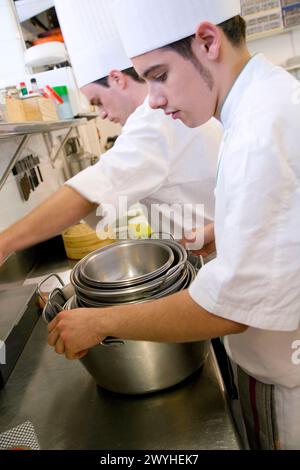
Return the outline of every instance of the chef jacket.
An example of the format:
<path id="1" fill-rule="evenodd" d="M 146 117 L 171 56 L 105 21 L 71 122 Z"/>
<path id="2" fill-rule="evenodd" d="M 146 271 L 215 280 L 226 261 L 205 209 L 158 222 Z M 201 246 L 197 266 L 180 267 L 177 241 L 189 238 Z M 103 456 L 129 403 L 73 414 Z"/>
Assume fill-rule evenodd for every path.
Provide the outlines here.
<path id="1" fill-rule="evenodd" d="M 214 190 L 219 147 L 222 137 L 222 128 L 215 118 L 201 128 L 189 129 L 179 121 L 174 121 L 160 110 L 151 109 L 147 99 L 128 119 L 122 130 L 122 134 L 115 143 L 114 147 L 105 153 L 97 164 L 84 170 L 66 183 L 87 199 L 98 204 L 110 204 L 117 208 L 121 196 L 127 196 L 129 206 L 138 201 L 145 205 L 150 217 L 152 205 L 152 214 L 160 214 L 162 223 L 155 226 L 155 218 L 151 217 L 150 224 L 154 231 L 182 232 L 182 228 L 188 232 L 194 227 L 203 225 L 202 211 L 204 207 L 204 223 L 212 221 L 214 216 Z M 194 205 L 187 208 L 185 220 L 180 219 L 183 204 Z M 201 224 L 194 224 L 197 214 Z M 170 205 L 172 205 L 173 212 L 170 212 Z"/>
<path id="2" fill-rule="evenodd" d="M 229 336 L 224 341 L 229 356 L 249 374 L 262 382 L 294 387 L 300 385 L 300 365 L 293 359 L 300 336 L 300 136 L 300 103 L 297 99 L 298 82 L 284 70 L 268 62 L 260 53 L 252 58 L 238 77 L 224 103 L 221 118 L 225 130 L 220 152 L 216 192 L 215 230 L 217 251 L 217 258 L 203 268 L 189 290 L 190 294 L 195 301 L 211 313 L 250 326 L 248 330 L 241 334 Z"/>

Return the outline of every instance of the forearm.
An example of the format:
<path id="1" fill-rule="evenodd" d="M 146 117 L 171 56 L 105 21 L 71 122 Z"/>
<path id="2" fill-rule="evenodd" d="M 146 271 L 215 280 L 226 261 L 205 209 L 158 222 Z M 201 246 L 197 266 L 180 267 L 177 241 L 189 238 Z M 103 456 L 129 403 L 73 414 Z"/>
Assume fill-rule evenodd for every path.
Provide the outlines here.
<path id="1" fill-rule="evenodd" d="M 92 211 L 96 206 L 88 201 L 75 191 L 67 186 L 64 186 L 42 204 L 34 210 L 0 234 L 0 253 L 3 259 L 11 253 L 28 247 L 48 239 L 60 233 L 66 228 L 75 223 Z"/>
<path id="2" fill-rule="evenodd" d="M 211 223 L 205 226 L 204 233 L 204 246 L 209 244 L 215 241 L 215 231 L 214 222 Z"/>
<path id="3" fill-rule="evenodd" d="M 170 342 L 175 343 L 201 341 L 220 336 L 241 333 L 246 330 L 247 326 L 213 315 L 194 302 L 186 290 L 177 294 L 149 303 L 99 309 L 92 308 L 61 312 L 56 317 L 48 326 L 49 335 L 48 342 L 60 354 L 65 354 L 68 359 L 77 359 L 84 356 L 90 348 L 98 344 L 107 337 L 114 337 L 129 340 L 135 340 L 159 342 Z"/>
<path id="4" fill-rule="evenodd" d="M 127 339 L 136 340 L 171 342 L 190 342 L 244 332 L 247 327 L 238 323 L 219 317 L 208 312 L 192 300 L 187 290 L 177 294 L 152 302 L 141 304 L 112 308 L 99 323 L 100 329 L 99 334 L 103 323 L 105 336 L 113 336 Z"/>

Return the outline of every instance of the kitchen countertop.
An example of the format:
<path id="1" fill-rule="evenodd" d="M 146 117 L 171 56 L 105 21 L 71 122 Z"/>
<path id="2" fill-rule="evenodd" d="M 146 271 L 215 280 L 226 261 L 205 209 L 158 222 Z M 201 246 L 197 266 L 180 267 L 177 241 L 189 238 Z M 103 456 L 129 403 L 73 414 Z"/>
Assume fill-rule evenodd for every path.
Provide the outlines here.
<path id="1" fill-rule="evenodd" d="M 133 396 L 117 395 L 99 388 L 79 361 L 67 361 L 64 357 L 58 356 L 46 343 L 47 334 L 45 325 L 40 318 L 6 385 L 0 392 L 0 433 L 8 430 L 27 421 L 31 421 L 37 434 L 41 449 L 100 450 L 139 450 L 159 449 L 188 450 L 239 449 L 239 444 L 233 427 L 219 379 L 213 354 L 211 354 L 203 369 L 195 374 L 182 384 L 171 389 L 146 396 Z"/>
<path id="2" fill-rule="evenodd" d="M 47 328 L 41 318 L 37 323 L 17 363 L 4 388 L 0 392 L 0 434 L 27 421 L 32 421 L 41 449 L 57 450 L 61 449 L 80 450 L 203 450 L 227 449 L 238 450 L 240 446 L 231 418 L 217 363 L 212 349 L 204 367 L 184 382 L 170 389 L 149 395 L 139 396 L 120 395 L 100 389 L 79 361 L 68 361 L 63 357 L 58 355 L 47 344 Z M 51 255 L 46 262 L 40 263 L 30 275 L 41 275 L 53 270 L 54 265 L 58 271 L 71 266 L 67 260 L 56 261 Z"/>

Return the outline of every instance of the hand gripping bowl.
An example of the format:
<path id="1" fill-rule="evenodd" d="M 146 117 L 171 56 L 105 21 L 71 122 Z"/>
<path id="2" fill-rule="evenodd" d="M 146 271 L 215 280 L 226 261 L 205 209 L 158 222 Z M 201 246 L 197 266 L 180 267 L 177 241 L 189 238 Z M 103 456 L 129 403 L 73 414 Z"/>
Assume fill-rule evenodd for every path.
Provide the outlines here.
<path id="1" fill-rule="evenodd" d="M 190 343 L 160 343 L 144 341 L 134 341 L 115 338 L 106 338 L 102 343 L 90 349 L 89 353 L 81 361 L 84 366 L 99 386 L 113 392 L 133 395 L 150 393 L 168 388 L 181 382 L 202 367 L 207 357 L 209 342 L 205 341 Z M 43 312 L 44 319 L 48 322 L 61 310 L 71 310 L 79 306 L 74 287 L 70 284 L 52 292 Z M 185 279 L 180 283 L 177 279 L 178 290 L 188 287 L 197 274 L 195 268 L 187 261 L 185 256 L 184 267 L 186 274 Z M 143 309 L 143 303 L 153 299 L 168 295 L 174 292 L 171 285 L 162 293 L 158 293 L 149 298 L 127 303 L 136 303 Z M 167 242 L 168 246 L 173 248 L 175 254 L 177 242 Z M 180 259 L 177 251 L 177 260 Z"/>

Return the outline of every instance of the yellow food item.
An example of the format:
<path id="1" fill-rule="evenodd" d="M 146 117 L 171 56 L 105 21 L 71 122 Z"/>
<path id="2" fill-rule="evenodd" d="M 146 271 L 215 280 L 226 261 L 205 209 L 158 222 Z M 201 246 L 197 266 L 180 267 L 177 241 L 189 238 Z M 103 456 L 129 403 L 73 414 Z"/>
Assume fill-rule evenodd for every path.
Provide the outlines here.
<path id="1" fill-rule="evenodd" d="M 113 243 L 116 240 L 110 238 L 103 240 L 99 239 L 95 230 L 94 230 L 88 225 L 84 223 L 80 223 L 69 228 L 65 230 L 62 234 L 64 245 L 66 252 L 68 258 L 75 260 L 79 260 L 94 251 L 100 248 Z"/>
<path id="2" fill-rule="evenodd" d="M 129 237 L 133 239 L 137 239 L 142 238 L 142 239 L 147 238 L 151 236 L 151 227 L 146 223 L 129 223 L 128 225 Z"/>

